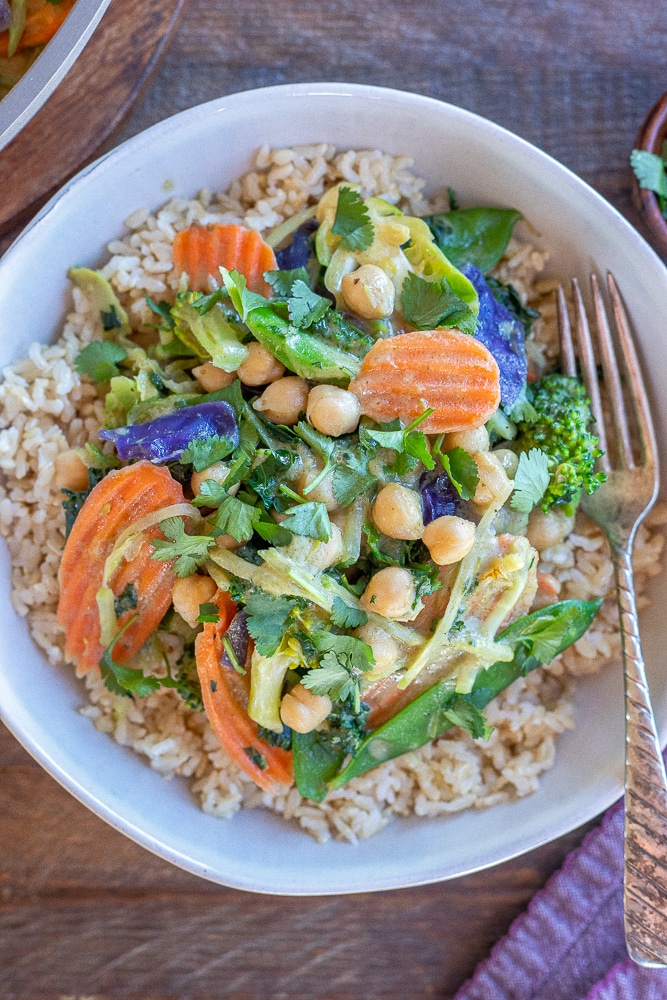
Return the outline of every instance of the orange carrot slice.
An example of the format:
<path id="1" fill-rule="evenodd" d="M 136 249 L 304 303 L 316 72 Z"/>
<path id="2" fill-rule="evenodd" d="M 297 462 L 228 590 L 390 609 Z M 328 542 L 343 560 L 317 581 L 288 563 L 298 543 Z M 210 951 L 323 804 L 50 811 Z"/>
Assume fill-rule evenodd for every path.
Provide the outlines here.
<path id="1" fill-rule="evenodd" d="M 74 5 L 75 0 L 61 0 L 57 3 L 50 3 L 46 0 L 28 0 L 25 27 L 17 46 L 16 51 L 20 51 L 33 46 L 46 44 L 53 36 L 61 25 Z M 0 32 L 0 56 L 8 56 L 9 31 Z"/>
<path id="2" fill-rule="evenodd" d="M 59 570 L 60 594 L 57 619 L 66 631 L 65 653 L 76 665 L 77 673 L 81 675 L 98 666 L 104 650 L 100 637 L 100 623 L 96 595 L 102 585 L 105 563 L 122 531 L 143 516 L 184 501 L 182 489 L 166 469 L 143 461 L 111 472 L 91 491 L 75 521 L 65 546 Z M 124 664 L 134 655 L 157 627 L 171 603 L 171 593 L 175 577 L 171 562 L 152 560 L 151 539 L 162 536 L 157 525 L 146 530 L 139 549 L 123 562 L 109 582 L 116 597 L 131 583 L 137 588 L 137 607 L 118 618 L 120 627 L 133 615 L 138 616 L 114 646 L 114 660 Z"/>
<path id="3" fill-rule="evenodd" d="M 500 401 L 499 369 L 495 359 L 484 345 L 473 337 L 451 329 L 440 329 L 431 331 L 414 331 L 376 342 L 362 362 L 360 373 L 348 387 L 359 398 L 362 413 L 381 423 L 399 417 L 407 424 L 429 408 L 435 411 L 419 426 L 425 433 L 440 433 L 475 429 L 485 423 L 498 408 Z"/>
<path id="4" fill-rule="evenodd" d="M 209 291 L 209 277 L 214 278 L 216 285 L 220 284 L 219 266 L 223 266 L 229 270 L 235 269 L 246 278 L 247 286 L 250 290 L 266 295 L 270 294 L 270 288 L 263 278 L 264 271 L 276 269 L 277 265 L 273 250 L 265 243 L 259 233 L 238 225 L 213 225 L 205 227 L 196 224 L 176 234 L 174 241 L 174 267 L 178 276 L 184 272 L 188 275 L 190 289 L 198 291 Z"/>
<path id="5" fill-rule="evenodd" d="M 251 720 L 247 713 L 249 677 L 240 675 L 220 664 L 223 652 L 222 638 L 234 614 L 235 606 L 227 594 L 218 590 L 212 601 L 218 605 L 220 616 L 218 623 L 206 623 L 195 641 L 195 656 L 205 710 L 214 733 L 223 747 L 240 768 L 253 779 L 258 786 L 270 792 L 276 792 L 293 783 L 292 752 L 271 746 L 259 737 L 257 724 Z"/>

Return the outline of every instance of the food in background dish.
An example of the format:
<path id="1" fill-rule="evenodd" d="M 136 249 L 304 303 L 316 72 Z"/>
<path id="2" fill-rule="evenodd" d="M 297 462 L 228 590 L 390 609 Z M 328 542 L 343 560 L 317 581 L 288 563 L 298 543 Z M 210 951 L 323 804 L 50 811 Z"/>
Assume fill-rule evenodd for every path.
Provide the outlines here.
<path id="1" fill-rule="evenodd" d="M 74 4 L 75 0 L 0 0 L 0 99 L 4 96 L 28 69 L 61 25 Z"/>
<path id="2" fill-rule="evenodd" d="M 506 209 L 426 203 L 405 159 L 319 147 L 259 152 L 257 168 L 218 198 L 174 199 L 154 217 L 142 210 L 128 220 L 129 236 L 110 244 L 111 259 L 101 272 L 71 270 L 76 306 L 58 346 L 38 349 L 8 373 L 4 386 L 3 467 L 9 476 L 0 517 L 15 559 L 14 600 L 52 660 L 74 660 L 89 689 L 94 723 L 148 756 L 158 770 L 192 776 L 204 809 L 221 815 L 262 803 L 296 819 L 317 838 L 370 836 L 394 814 L 430 815 L 527 794 L 553 759 L 554 736 L 572 723 L 568 675 L 597 667 L 618 648 L 613 606 L 594 613 L 611 585 L 603 540 L 595 527 L 575 518 L 579 491 L 599 486 L 587 402 L 579 384 L 555 372 L 553 329 L 538 279 L 544 256 L 511 238 L 519 213 Z M 661 538 L 643 530 L 638 549 L 646 574 L 657 571 Z M 65 486 L 68 540 L 63 554 L 53 517 Z"/>

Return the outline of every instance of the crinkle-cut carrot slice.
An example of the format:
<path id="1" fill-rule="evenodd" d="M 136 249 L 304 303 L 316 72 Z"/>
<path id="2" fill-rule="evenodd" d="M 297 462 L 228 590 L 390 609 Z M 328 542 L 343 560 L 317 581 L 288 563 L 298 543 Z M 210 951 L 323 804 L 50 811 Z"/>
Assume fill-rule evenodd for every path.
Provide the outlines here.
<path id="1" fill-rule="evenodd" d="M 238 225 L 220 225 L 203 226 L 194 224 L 176 234 L 173 247 L 175 272 L 179 276 L 185 272 L 188 276 L 190 289 L 197 291 L 210 291 L 209 279 L 213 277 L 216 287 L 220 285 L 220 265 L 229 270 L 235 269 L 245 277 L 248 289 L 269 296 L 271 289 L 262 277 L 265 271 L 277 269 L 274 251 L 264 241 L 258 232 Z"/>
<path id="2" fill-rule="evenodd" d="M 52 3 L 47 0 L 28 0 L 27 7 L 25 28 L 16 48 L 16 52 L 38 45 L 44 45 L 51 39 L 63 22 L 74 5 L 75 0 L 61 0 L 57 3 Z M 0 32 L 0 56 L 8 56 L 9 31 Z"/>
<path id="3" fill-rule="evenodd" d="M 59 570 L 60 594 L 57 619 L 66 632 L 65 655 L 76 664 L 77 673 L 81 675 L 98 666 L 103 650 L 100 638 L 100 623 L 96 595 L 102 585 L 105 563 L 122 531 L 146 515 L 184 500 L 182 488 L 171 476 L 167 469 L 142 461 L 110 473 L 91 491 L 76 519 L 66 543 Z M 175 577 L 171 562 L 159 562 L 151 558 L 153 550 L 150 539 L 163 536 L 155 525 L 144 533 L 143 542 L 130 558 L 123 561 L 109 583 L 116 597 L 131 583 L 136 587 L 138 606 L 120 617 L 119 626 L 135 613 L 137 617 L 114 647 L 114 660 L 126 664 L 155 630 L 171 603 L 171 593 Z"/>
<path id="4" fill-rule="evenodd" d="M 213 731 L 223 747 L 240 768 L 262 788 L 271 792 L 277 792 L 293 783 L 292 752 L 270 745 L 258 736 L 258 726 L 247 714 L 249 679 L 222 665 L 222 638 L 234 615 L 235 606 L 227 594 L 218 590 L 212 601 L 218 605 L 220 616 L 218 623 L 206 623 L 195 641 L 195 656 L 205 710 Z"/>
<path id="5" fill-rule="evenodd" d="M 489 350 L 473 337 L 454 330 L 441 329 L 430 331 L 413 331 L 376 342 L 363 360 L 359 374 L 348 387 L 359 398 L 362 413 L 379 422 L 389 421 L 398 417 L 407 424 L 430 407 L 435 411 L 419 427 L 426 433 L 440 433 L 475 429 L 485 423 L 498 408 L 500 401 L 500 386 L 498 365 Z"/>

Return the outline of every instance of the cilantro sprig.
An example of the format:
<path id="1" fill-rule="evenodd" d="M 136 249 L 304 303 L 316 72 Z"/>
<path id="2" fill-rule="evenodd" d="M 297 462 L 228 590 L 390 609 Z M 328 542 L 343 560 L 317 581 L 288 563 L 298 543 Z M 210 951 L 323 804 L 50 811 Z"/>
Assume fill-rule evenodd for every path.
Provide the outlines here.
<path id="1" fill-rule="evenodd" d="M 454 487 L 463 500 L 470 500 L 474 497 L 479 481 L 479 469 L 472 455 L 462 448 L 458 447 L 442 452 L 442 445 L 445 435 L 441 435 L 434 443 L 433 452 L 439 460 Z"/>
<path id="2" fill-rule="evenodd" d="M 311 638 L 316 650 L 322 654 L 319 667 L 309 670 L 302 679 L 301 684 L 316 695 L 328 694 L 332 699 L 342 701 L 351 700 L 357 713 L 361 708 L 360 682 L 363 675 L 371 670 L 375 663 L 371 647 L 363 641 L 352 636 L 335 634 L 321 629 L 313 634 Z"/>
<path id="3" fill-rule="evenodd" d="M 320 321 L 330 310 L 332 305 L 330 300 L 318 294 L 311 289 L 309 283 L 310 279 L 307 271 L 304 267 L 296 269 L 283 271 L 277 270 L 265 272 L 264 277 L 273 288 L 276 295 L 285 299 L 290 320 L 298 329 L 305 329 Z"/>
<path id="4" fill-rule="evenodd" d="M 215 536 L 190 535 L 186 533 L 183 521 L 180 517 L 170 517 L 160 522 L 160 528 L 168 540 L 155 539 L 151 542 L 155 550 L 150 558 L 160 561 L 174 560 L 174 570 L 179 577 L 186 577 L 193 574 L 208 558 L 209 549 L 215 544 Z"/>
<path id="5" fill-rule="evenodd" d="M 340 186 L 335 216 L 332 228 L 333 233 L 342 237 L 340 245 L 343 249 L 351 251 L 364 251 L 370 247 L 374 238 L 374 228 L 364 202 L 360 195 L 350 187 Z"/>
<path id="6" fill-rule="evenodd" d="M 402 309 L 405 320 L 419 330 L 429 330 L 444 326 L 457 327 L 474 316 L 469 306 L 454 293 L 445 278 L 438 280 L 427 280 L 413 273 L 409 273 L 404 280 L 401 296 Z"/>
<path id="7" fill-rule="evenodd" d="M 510 503 L 511 509 L 524 513 L 528 513 L 540 503 L 550 483 L 549 458 L 545 452 L 534 447 L 528 452 L 521 452 L 514 480 L 514 490 Z"/>
<path id="8" fill-rule="evenodd" d="M 127 358 L 127 351 L 114 341 L 93 341 L 81 350 L 75 360 L 75 367 L 79 374 L 86 375 L 96 382 L 103 383 L 120 374 L 118 364 Z"/>

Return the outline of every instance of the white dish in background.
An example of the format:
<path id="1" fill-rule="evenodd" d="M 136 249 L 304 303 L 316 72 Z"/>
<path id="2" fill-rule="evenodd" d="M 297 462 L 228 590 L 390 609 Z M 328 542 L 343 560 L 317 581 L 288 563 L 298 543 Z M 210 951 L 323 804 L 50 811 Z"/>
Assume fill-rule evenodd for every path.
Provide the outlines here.
<path id="1" fill-rule="evenodd" d="M 25 74 L 0 102 L 0 151 L 12 140 L 36 113 L 69 71 L 88 41 L 107 8 L 111 0 L 78 0 L 57 32 Z"/>
<path id="2" fill-rule="evenodd" d="M 257 146 L 326 141 L 343 148 L 373 148 L 414 156 L 416 173 L 426 178 L 431 189 L 451 185 L 463 203 L 517 207 L 531 223 L 531 239 L 552 253 L 550 272 L 566 277 L 613 270 L 635 324 L 647 373 L 650 377 L 664 462 L 667 439 L 667 270 L 646 243 L 613 208 L 571 172 L 520 138 L 466 111 L 413 94 L 346 84 L 299 84 L 242 93 L 193 108 L 130 140 L 79 174 L 45 208 L 0 262 L 0 365 L 24 355 L 33 340 L 54 338 L 68 306 L 67 268 L 73 264 L 95 266 L 103 261 L 103 244 L 123 231 L 123 220 L 138 206 L 158 207 L 171 191 L 190 197 L 203 187 L 222 189 L 247 169 Z M 434 882 L 490 866 L 543 844 L 594 817 L 622 793 L 624 741 L 621 666 L 580 682 L 576 704 L 576 730 L 559 737 L 556 762 L 532 797 L 487 811 L 462 813 L 447 818 L 395 820 L 378 836 L 355 846 L 331 841 L 321 847 L 297 827 L 266 811 L 239 812 L 230 822 L 202 814 L 181 779 L 166 781 L 137 756 L 97 730 L 76 711 L 85 699 L 71 671 L 49 665 L 30 640 L 26 623 L 13 613 L 9 600 L 9 558 L 3 547 L 0 556 L 0 715 L 19 740 L 59 782 L 105 820 L 150 850 L 192 872 L 233 887 L 273 893 L 314 894 L 368 891 Z M 646 656 L 660 732 L 667 737 L 667 673 L 663 667 L 665 575 L 654 582 L 654 604 L 642 620 Z"/>

